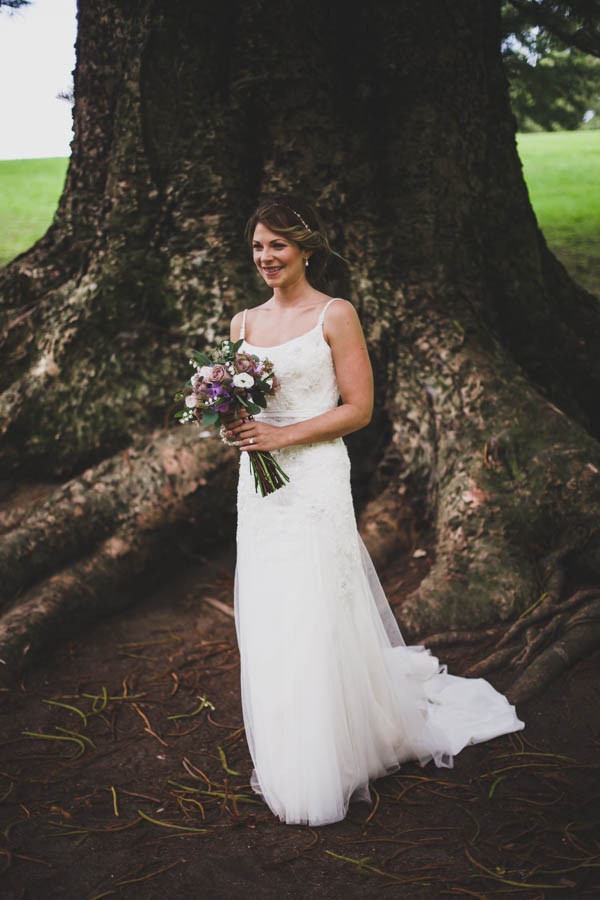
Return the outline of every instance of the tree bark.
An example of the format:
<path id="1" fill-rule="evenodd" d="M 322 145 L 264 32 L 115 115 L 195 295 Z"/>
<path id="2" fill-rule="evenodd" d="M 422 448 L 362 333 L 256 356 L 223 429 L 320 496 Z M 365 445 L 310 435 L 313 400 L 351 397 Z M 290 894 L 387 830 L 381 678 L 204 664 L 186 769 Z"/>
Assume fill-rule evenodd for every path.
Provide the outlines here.
<path id="1" fill-rule="evenodd" d="M 0 662 L 15 673 L 55 640 L 62 640 L 94 621 L 134 602 L 151 587 L 153 580 L 173 568 L 186 553 L 211 552 L 216 545 L 230 539 L 234 521 L 234 453 L 184 428 L 156 433 L 66 483 L 24 515 L 19 524 L 8 532 L 0 546 L 0 609 Z"/>
<path id="2" fill-rule="evenodd" d="M 335 247 L 350 263 L 334 272 L 330 292 L 353 300 L 363 322 L 375 367 L 377 401 L 373 425 L 351 439 L 363 533 L 379 566 L 409 544 L 423 522 L 436 525 L 435 563 L 421 586 L 404 604 L 401 624 L 408 636 L 506 622 L 530 608 L 557 573 L 543 561 L 557 553 L 564 576 L 597 579 L 600 567 L 597 509 L 599 494 L 600 315 L 595 299 L 573 283 L 549 251 L 535 220 L 522 175 L 500 51 L 499 2 L 470 0 L 460 4 L 384 2 L 349 13 L 342 0 L 298 8 L 285 1 L 275 16 L 265 2 L 233 3 L 80 0 L 75 81 L 75 139 L 64 193 L 53 224 L 43 239 L 1 272 L 2 377 L 0 465 L 5 476 L 74 478 L 95 465 L 87 496 L 95 511 L 84 536 L 70 536 L 78 521 L 68 502 L 77 480 L 32 514 L 40 533 L 25 554 L 19 536 L 6 536 L 3 564 L 18 584 L 32 556 L 31 591 L 53 578 L 53 565 L 78 565 L 77 553 L 100 553 L 108 530 L 124 527 L 119 510 L 142 489 L 145 475 L 115 474 L 108 505 L 93 492 L 107 472 L 122 472 L 109 459 L 153 429 L 170 430 L 173 393 L 186 374 L 188 351 L 225 335 L 231 313 L 265 299 L 241 236 L 245 219 L 262 193 L 294 188 L 318 205 Z M 55 559 L 43 520 L 54 514 L 60 522 L 64 553 Z M 194 445 L 215 463 L 223 445 L 208 442 Z M 190 507 L 183 503 L 171 526 L 184 523 Z M 171 489 L 188 496 L 174 472 Z M 198 456 L 190 470 L 201 474 L 205 458 Z"/>

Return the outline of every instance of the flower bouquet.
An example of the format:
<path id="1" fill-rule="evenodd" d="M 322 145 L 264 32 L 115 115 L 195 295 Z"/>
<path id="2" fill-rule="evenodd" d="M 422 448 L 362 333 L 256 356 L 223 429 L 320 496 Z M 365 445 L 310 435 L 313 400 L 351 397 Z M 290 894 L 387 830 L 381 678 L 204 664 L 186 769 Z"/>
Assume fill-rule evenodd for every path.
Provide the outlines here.
<path id="1" fill-rule="evenodd" d="M 174 396 L 177 401 L 183 399 L 185 407 L 174 415 L 183 424 L 194 421 L 207 425 L 223 424 L 239 416 L 243 409 L 251 416 L 261 412 L 267 405 L 267 396 L 274 394 L 279 386 L 271 361 L 251 354 L 238 352 L 243 340 L 234 342 L 225 339 L 211 356 L 194 350 L 189 362 L 196 369 L 186 385 L 187 393 L 180 392 Z M 263 497 L 282 487 L 289 480 L 270 452 L 258 451 L 247 451 L 255 483 L 255 488 Z"/>

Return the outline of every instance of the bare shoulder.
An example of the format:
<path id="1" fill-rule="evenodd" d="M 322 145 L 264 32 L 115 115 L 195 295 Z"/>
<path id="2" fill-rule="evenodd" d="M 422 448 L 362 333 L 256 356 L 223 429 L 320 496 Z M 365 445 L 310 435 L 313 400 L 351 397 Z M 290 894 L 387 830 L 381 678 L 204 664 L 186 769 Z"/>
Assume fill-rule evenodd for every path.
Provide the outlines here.
<path id="1" fill-rule="evenodd" d="M 325 317 L 324 331 L 326 338 L 330 341 L 339 337 L 355 337 L 362 336 L 362 328 L 355 308 L 351 302 L 343 298 L 331 298 L 335 300 L 328 307 Z"/>
<path id="2" fill-rule="evenodd" d="M 330 298 L 333 300 L 327 310 L 326 317 L 327 319 L 341 322 L 358 320 L 358 317 L 355 308 L 351 302 L 343 298 Z"/>

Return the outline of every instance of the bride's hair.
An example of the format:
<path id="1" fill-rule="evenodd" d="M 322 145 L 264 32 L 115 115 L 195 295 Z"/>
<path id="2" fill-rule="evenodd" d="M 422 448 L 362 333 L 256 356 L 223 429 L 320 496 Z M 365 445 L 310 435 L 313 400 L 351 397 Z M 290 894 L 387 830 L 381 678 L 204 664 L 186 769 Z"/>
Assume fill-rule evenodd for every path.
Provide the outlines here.
<path id="1" fill-rule="evenodd" d="M 315 209 L 296 196 L 279 195 L 263 199 L 248 220 L 245 230 L 245 237 L 251 247 L 256 226 L 259 222 L 272 231 L 297 244 L 302 250 L 310 251 L 310 262 L 306 272 L 309 281 L 316 286 L 321 282 L 332 256 L 340 258 L 331 248 L 322 223 Z"/>

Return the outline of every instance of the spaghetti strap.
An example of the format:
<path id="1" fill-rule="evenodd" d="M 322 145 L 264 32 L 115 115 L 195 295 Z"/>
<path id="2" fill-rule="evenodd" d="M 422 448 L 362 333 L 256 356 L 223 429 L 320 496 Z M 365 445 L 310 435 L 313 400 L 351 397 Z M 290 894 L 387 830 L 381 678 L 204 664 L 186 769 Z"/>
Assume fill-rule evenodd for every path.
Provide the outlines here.
<path id="1" fill-rule="evenodd" d="M 320 314 L 317 324 L 319 325 L 323 325 L 326 311 L 328 308 L 337 298 L 331 298 L 326 304 L 323 308 Z"/>
<path id="2" fill-rule="evenodd" d="M 248 309 L 244 309 L 243 313 L 241 329 L 239 338 L 241 339 L 245 339 L 246 318 Z"/>

